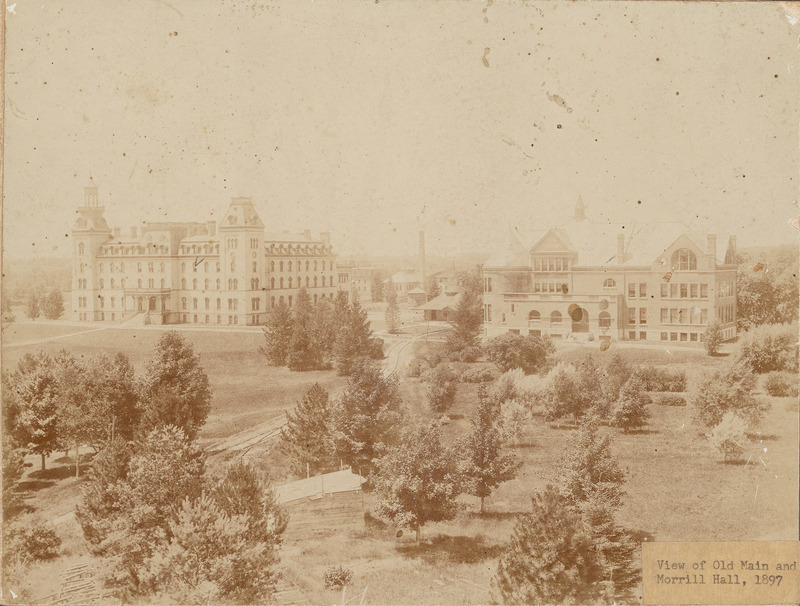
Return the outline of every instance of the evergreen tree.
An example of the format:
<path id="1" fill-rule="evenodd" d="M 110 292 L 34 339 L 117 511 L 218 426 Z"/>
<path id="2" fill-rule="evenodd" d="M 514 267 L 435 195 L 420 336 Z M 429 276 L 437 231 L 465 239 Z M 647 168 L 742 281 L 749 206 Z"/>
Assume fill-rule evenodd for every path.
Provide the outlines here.
<path id="1" fill-rule="evenodd" d="M 461 278 L 461 284 L 462 292 L 451 322 L 452 330 L 448 333 L 446 348 L 450 354 L 456 356 L 460 353 L 468 353 L 463 351 L 477 347 L 483 321 L 483 304 L 481 275 L 479 269 L 465 274 Z"/>
<path id="2" fill-rule="evenodd" d="M 4 523 L 8 523 L 23 511 L 23 499 L 18 491 L 19 483 L 24 472 L 24 459 L 22 450 L 18 447 L 11 432 L 4 430 L 2 442 L 2 510 Z"/>
<path id="3" fill-rule="evenodd" d="M 162 335 L 156 343 L 153 355 L 147 364 L 143 383 L 141 433 L 146 434 L 156 427 L 172 425 L 182 428 L 188 438 L 193 440 L 205 422 L 211 406 L 211 391 L 208 379 L 191 344 L 175 331 L 168 331 Z"/>
<path id="4" fill-rule="evenodd" d="M 435 277 L 431 277 L 428 282 L 427 297 L 428 302 L 441 294 L 441 289 L 438 281 Z"/>
<path id="5" fill-rule="evenodd" d="M 400 526 L 410 528 L 416 532 L 416 542 L 419 547 L 421 529 L 426 523 L 452 519 L 459 509 L 456 500 L 461 491 L 460 480 L 454 453 L 441 445 L 439 428 L 435 427 L 409 428 L 403 431 L 400 443 L 377 461 L 377 472 L 375 485 L 378 498 L 377 512 L 388 517 Z"/>
<path id="6" fill-rule="evenodd" d="M 603 363 L 601 373 L 603 378 L 602 383 L 603 396 L 606 403 L 612 404 L 619 399 L 620 391 L 625 383 L 630 379 L 634 372 L 633 368 L 616 349 Z"/>
<path id="7" fill-rule="evenodd" d="M 41 299 L 41 304 L 42 312 L 47 319 L 55 320 L 61 317 L 64 311 L 64 305 L 63 296 L 60 290 L 56 288 L 52 290 L 49 294 Z"/>
<path id="8" fill-rule="evenodd" d="M 358 301 L 354 301 L 350 306 L 346 318 L 338 332 L 334 348 L 337 372 L 341 375 L 347 375 L 351 374 L 353 366 L 358 359 L 370 357 L 372 333 L 366 310 L 362 308 Z"/>
<path id="9" fill-rule="evenodd" d="M 292 338 L 293 324 L 291 312 L 285 301 L 281 298 L 269 317 L 267 323 L 264 327 L 264 345 L 258 349 L 267 358 L 268 364 L 276 366 L 284 366 L 287 362 L 287 356 Z"/>
<path id="10" fill-rule="evenodd" d="M 599 438 L 596 423 L 586 423 L 575 433 L 568 446 L 566 455 L 560 463 L 561 492 L 574 506 L 594 499 L 615 508 L 621 504 L 624 493 L 622 486 L 625 480 L 625 475 L 611 452 L 611 439 L 609 434 Z"/>
<path id="11" fill-rule="evenodd" d="M 604 569 L 601 555 L 594 545 L 592 537 L 583 519 L 553 487 L 549 486 L 543 491 L 532 496 L 532 512 L 517 517 L 511 538 L 500 559 L 493 584 L 500 594 L 502 601 L 508 604 L 556 604 L 571 603 L 584 604 L 606 601 L 609 597 L 609 588 L 602 580 Z"/>
<path id="12" fill-rule="evenodd" d="M 398 332 L 399 320 L 399 310 L 397 294 L 394 284 L 390 279 L 386 286 L 386 293 L 385 298 L 386 302 L 385 317 L 387 330 L 390 334 L 394 334 Z"/>
<path id="13" fill-rule="evenodd" d="M 502 441 L 498 430 L 495 425 L 495 413 L 493 404 L 486 397 L 479 402 L 476 416 L 472 421 L 472 432 L 458 443 L 461 471 L 465 478 L 466 492 L 480 498 L 480 512 L 484 513 L 484 501 L 501 483 L 515 478 L 520 464 L 511 456 L 501 454 Z"/>
<path id="14" fill-rule="evenodd" d="M 41 455 L 41 469 L 45 469 L 46 457 L 58 447 L 58 412 L 59 386 L 52 357 L 41 351 L 36 354 L 25 354 L 12 374 L 6 377 L 6 389 L 4 389 L 4 408 L 13 405 L 16 409 L 13 425 L 8 429 L 16 436 L 17 442 L 29 451 Z"/>
<path id="15" fill-rule="evenodd" d="M 312 321 L 312 306 L 310 297 L 305 289 L 301 288 L 298 292 L 293 315 L 293 328 L 287 358 L 288 367 L 292 370 L 303 371 L 318 369 L 322 363 L 322 350 L 314 340 Z"/>
<path id="16" fill-rule="evenodd" d="M 651 402 L 650 396 L 646 393 L 644 383 L 640 377 L 633 375 L 624 385 L 620 391 L 619 398 L 614 406 L 612 421 L 615 426 L 623 429 L 626 433 L 632 429 L 637 429 L 646 425 L 650 417 L 650 413 L 647 407 Z"/>
<path id="17" fill-rule="evenodd" d="M 127 356 L 118 352 L 113 358 L 102 354 L 91 360 L 86 369 L 94 397 L 102 401 L 104 421 L 108 434 L 108 439 L 113 440 L 117 435 L 127 440 L 132 440 L 138 427 L 141 412 L 139 406 L 137 387 L 137 381 L 133 367 Z"/>
<path id="18" fill-rule="evenodd" d="M 311 332 L 313 341 L 319 349 L 320 353 L 320 369 L 327 366 L 326 361 L 332 357 L 335 340 L 337 332 L 337 326 L 334 314 L 334 310 L 335 304 L 332 304 L 329 299 L 322 298 L 317 304 L 313 306 L 311 321 Z"/>
<path id="19" fill-rule="evenodd" d="M 307 473 L 314 475 L 328 471 L 335 467 L 333 456 L 334 447 L 332 442 L 331 427 L 332 408 L 328 392 L 316 382 L 304 395 L 293 411 L 287 412 L 287 423 L 283 428 L 281 434 L 281 449 L 289 457 L 293 471 L 301 477 Z"/>
<path id="20" fill-rule="evenodd" d="M 396 377 L 384 378 L 379 370 L 366 361 L 358 361 L 354 365 L 345 389 L 333 406 L 333 434 L 336 453 L 336 458 L 353 467 L 356 472 L 365 476 L 373 470 L 373 461 L 381 455 L 386 447 L 392 442 L 394 434 L 401 420 L 401 404 Z"/>
<path id="21" fill-rule="evenodd" d="M 371 275 L 371 296 L 372 302 L 382 302 L 384 295 L 384 284 L 385 274 L 383 270 L 377 269 L 373 269 Z"/>
<path id="22" fill-rule="evenodd" d="M 27 308 L 26 308 L 28 317 L 32 320 L 38 318 L 41 312 L 40 305 L 40 298 L 35 292 L 31 292 L 27 302 Z"/>

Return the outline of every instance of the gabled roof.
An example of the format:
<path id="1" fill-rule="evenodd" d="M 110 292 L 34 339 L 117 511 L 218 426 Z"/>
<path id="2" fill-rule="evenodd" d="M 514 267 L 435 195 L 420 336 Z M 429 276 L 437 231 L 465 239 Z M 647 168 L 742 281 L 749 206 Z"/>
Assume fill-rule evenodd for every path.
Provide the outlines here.
<path id="1" fill-rule="evenodd" d="M 325 494 L 339 493 L 360 490 L 362 484 L 366 479 L 348 469 L 283 484 L 276 487 L 275 492 L 278 503 L 283 504 L 303 498 L 318 498 Z"/>
<path id="2" fill-rule="evenodd" d="M 430 301 L 418 307 L 417 309 L 426 310 L 441 311 L 447 309 L 455 310 L 461 297 L 461 293 L 452 294 L 442 293 Z"/>

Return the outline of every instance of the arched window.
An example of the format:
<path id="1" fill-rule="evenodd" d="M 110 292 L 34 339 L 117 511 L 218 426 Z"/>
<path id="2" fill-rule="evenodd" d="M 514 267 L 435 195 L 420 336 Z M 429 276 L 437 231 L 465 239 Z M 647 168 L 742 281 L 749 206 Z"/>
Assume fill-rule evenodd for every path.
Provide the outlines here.
<path id="1" fill-rule="evenodd" d="M 233 282 L 233 290 L 238 290 L 238 279 L 234 279 Z"/>
<path id="2" fill-rule="evenodd" d="M 205 290 L 208 290 L 210 286 L 210 280 L 206 278 L 204 281 L 204 286 Z"/>
<path id="3" fill-rule="evenodd" d="M 193 309 L 195 309 L 195 311 L 198 307 L 198 300 L 197 298 L 193 298 L 192 303 L 193 301 Z"/>
<path id="4" fill-rule="evenodd" d="M 290 294 L 290 296 L 288 296 L 288 306 L 291 307 L 292 305 L 293 298 Z"/>
<path id="5" fill-rule="evenodd" d="M 181 280 L 181 287 L 184 291 L 186 288 L 186 280 L 187 279 L 183 278 Z"/>
<path id="6" fill-rule="evenodd" d="M 318 279 L 316 275 L 313 280 L 313 286 L 316 287 L 318 286 Z"/>
<path id="7" fill-rule="evenodd" d="M 141 289 L 142 287 L 142 280 L 140 277 L 137 281 L 137 288 Z"/>
<path id="8" fill-rule="evenodd" d="M 209 268 L 209 266 L 208 262 L 204 262 L 204 271 L 207 272 L 208 272 Z"/>
<path id="9" fill-rule="evenodd" d="M 85 253 L 85 247 L 84 243 L 80 242 L 78 246 L 78 251 L 81 255 Z"/>
<path id="10" fill-rule="evenodd" d="M 165 289 L 165 280 L 163 277 L 160 281 L 160 286 L 162 290 Z"/>
<path id="11" fill-rule="evenodd" d="M 305 281 L 305 285 L 308 289 L 310 282 L 310 278 L 307 276 L 306 276 Z"/>
<path id="12" fill-rule="evenodd" d="M 104 281 L 105 280 L 101 279 L 99 281 L 99 288 L 102 289 L 104 288 Z"/>
<path id="13" fill-rule="evenodd" d="M 181 264 L 181 271 L 184 272 L 186 271 L 186 264 L 187 263 L 183 262 Z"/>
<path id="14" fill-rule="evenodd" d="M 230 265 L 230 271 L 233 272 L 235 271 L 235 260 L 231 260 Z"/>
<path id="15" fill-rule="evenodd" d="M 529 313 L 528 318 L 529 322 L 534 323 L 538 323 L 541 319 L 541 315 L 539 311 L 537 310 L 531 310 Z"/>
<path id="16" fill-rule="evenodd" d="M 103 273 L 104 267 L 103 268 L 103 263 L 100 263 L 99 266 L 99 273 Z"/>
<path id="17" fill-rule="evenodd" d="M 276 262 L 272 261 L 270 263 L 270 271 L 273 272 L 275 271 L 275 263 Z"/>
<path id="18" fill-rule="evenodd" d="M 252 272 L 255 273 L 257 272 L 257 262 L 253 261 L 255 262 L 252 262 Z"/>
<path id="19" fill-rule="evenodd" d="M 288 279 L 288 287 L 291 288 L 292 288 L 292 283 L 293 281 L 291 275 Z"/>
<path id="20" fill-rule="evenodd" d="M 316 259 L 314 262 L 314 271 L 317 271 L 318 267 Z"/>
<path id="21" fill-rule="evenodd" d="M 270 280 L 270 287 L 273 291 L 275 288 L 275 279 L 273 276 Z"/>
<path id="22" fill-rule="evenodd" d="M 192 288 L 193 290 L 197 290 L 197 279 L 193 279 L 192 284 Z"/>
<path id="23" fill-rule="evenodd" d="M 604 281 L 603 286 L 605 288 L 613 288 L 617 285 L 616 284 L 615 280 L 609 278 Z"/>
<path id="24" fill-rule="evenodd" d="M 322 262 L 322 271 L 325 271 L 326 265 L 326 263 L 324 259 Z"/>
<path id="25" fill-rule="evenodd" d="M 216 262 L 216 272 L 220 272 L 221 269 L 220 262 Z"/>
<path id="26" fill-rule="evenodd" d="M 292 272 L 292 261 L 289 261 L 288 264 L 288 271 Z"/>
<path id="27" fill-rule="evenodd" d="M 284 287 L 284 279 L 282 276 L 280 279 L 280 288 L 283 289 Z"/>
<path id="28" fill-rule="evenodd" d="M 697 260 L 695 254 L 690 250 L 685 247 L 674 252 L 672 256 L 671 263 L 673 269 L 682 270 L 697 270 Z"/>
<path id="29" fill-rule="evenodd" d="M 183 310 L 186 310 L 187 308 L 187 299 L 186 297 L 182 297 L 181 300 L 181 305 Z"/>
<path id="30" fill-rule="evenodd" d="M 282 261 L 280 261 L 280 271 L 283 272 L 284 270 L 284 262 Z"/>
<path id="31" fill-rule="evenodd" d="M 305 265 L 305 270 L 308 271 L 309 269 L 309 262 L 310 261 L 306 260 Z"/>
<path id="32" fill-rule="evenodd" d="M 216 290 L 220 290 L 221 288 L 221 281 L 218 277 L 216 280 Z"/>
<path id="33" fill-rule="evenodd" d="M 322 287 L 325 287 L 326 285 L 326 278 L 324 275 L 322 278 Z"/>
<path id="34" fill-rule="evenodd" d="M 139 262 L 137 264 L 137 272 L 140 273 L 142 272 L 142 264 L 143 263 Z"/>
<path id="35" fill-rule="evenodd" d="M 599 328 L 610 328 L 611 324 L 611 315 L 607 312 L 604 311 L 599 313 Z"/>
<path id="36" fill-rule="evenodd" d="M 554 327 L 560 327 L 562 320 L 562 314 L 558 311 L 553 311 L 550 316 L 550 325 Z"/>

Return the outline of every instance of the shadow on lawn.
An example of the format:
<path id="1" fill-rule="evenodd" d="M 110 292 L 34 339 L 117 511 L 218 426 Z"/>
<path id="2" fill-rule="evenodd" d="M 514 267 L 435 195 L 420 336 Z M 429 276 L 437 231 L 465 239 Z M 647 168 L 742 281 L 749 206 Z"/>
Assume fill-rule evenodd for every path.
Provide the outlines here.
<path id="1" fill-rule="evenodd" d="M 657 430 L 648 428 L 642 428 L 640 429 L 632 429 L 627 431 L 622 433 L 625 435 L 643 435 L 656 434 L 661 433 Z"/>
<path id="2" fill-rule="evenodd" d="M 443 559 L 456 563 L 472 564 L 491 559 L 497 559 L 502 551 L 503 545 L 488 544 L 483 536 L 472 537 L 461 536 L 438 535 L 429 540 L 423 540 L 418 548 L 414 543 L 398 545 L 396 549 L 401 555 L 411 558 L 421 558 L 430 563 Z"/>
<path id="3" fill-rule="evenodd" d="M 780 439 L 779 435 L 773 434 L 750 433 L 746 433 L 747 438 L 751 440 L 770 441 L 776 441 Z"/>

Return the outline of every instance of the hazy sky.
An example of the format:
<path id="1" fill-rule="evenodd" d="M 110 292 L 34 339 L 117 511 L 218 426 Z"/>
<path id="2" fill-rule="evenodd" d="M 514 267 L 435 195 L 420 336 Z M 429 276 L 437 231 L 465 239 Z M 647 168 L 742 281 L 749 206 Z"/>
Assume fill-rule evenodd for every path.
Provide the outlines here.
<path id="1" fill-rule="evenodd" d="M 72 254 L 70 229 L 91 168 L 110 224 L 127 228 L 144 220 L 204 221 L 222 215 L 231 195 L 252 195 L 268 230 L 329 231 L 340 253 L 398 254 L 415 252 L 418 228 L 425 227 L 429 253 L 446 254 L 487 249 L 513 225 L 525 230 L 549 226 L 571 212 L 579 193 L 595 221 L 685 220 L 698 230 L 737 233 L 741 245 L 797 242 L 797 233 L 786 224 L 798 209 L 798 25 L 778 3 L 581 3 L 354 1 L 275 2 L 20 0 L 7 15 L 6 136 L 3 246 L 8 257 Z"/>

